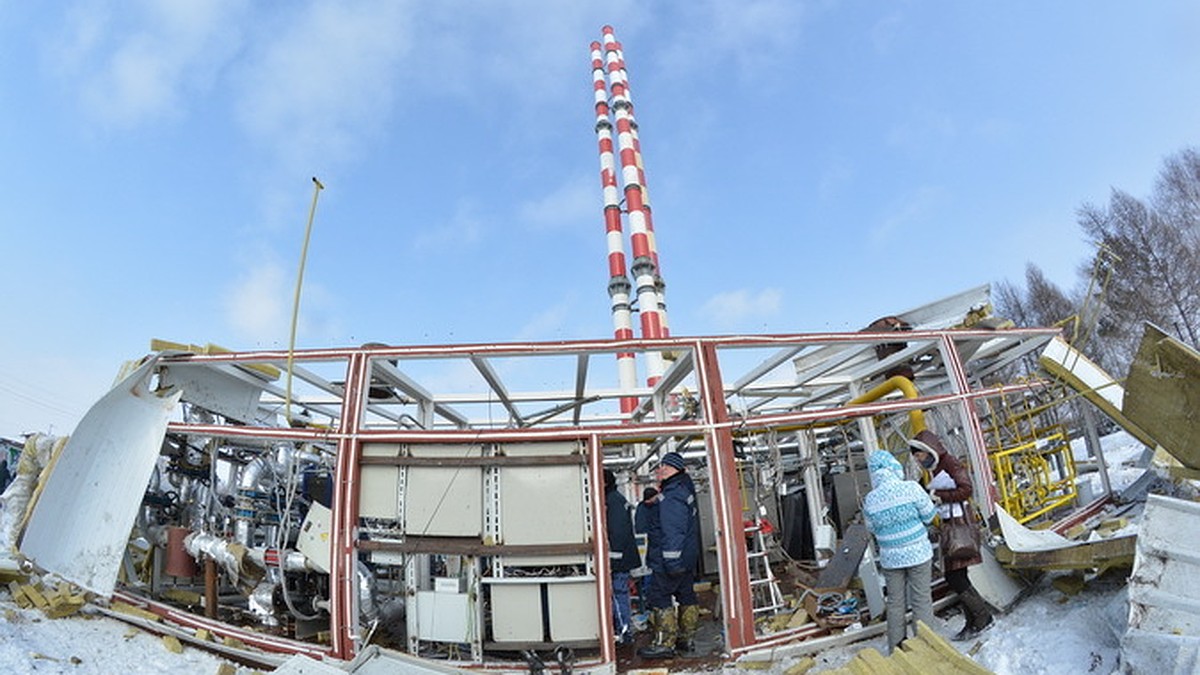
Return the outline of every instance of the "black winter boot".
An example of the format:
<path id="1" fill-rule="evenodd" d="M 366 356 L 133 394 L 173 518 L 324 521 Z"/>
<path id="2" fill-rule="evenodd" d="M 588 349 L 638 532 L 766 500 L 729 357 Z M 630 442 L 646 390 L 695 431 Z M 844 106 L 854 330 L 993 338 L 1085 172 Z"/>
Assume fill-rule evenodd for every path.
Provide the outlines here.
<path id="1" fill-rule="evenodd" d="M 993 617 L 990 608 L 985 600 L 984 600 L 973 587 L 959 594 L 960 599 L 966 618 L 963 628 L 951 639 L 955 641 L 963 641 L 972 639 L 985 630 L 993 624 Z"/>

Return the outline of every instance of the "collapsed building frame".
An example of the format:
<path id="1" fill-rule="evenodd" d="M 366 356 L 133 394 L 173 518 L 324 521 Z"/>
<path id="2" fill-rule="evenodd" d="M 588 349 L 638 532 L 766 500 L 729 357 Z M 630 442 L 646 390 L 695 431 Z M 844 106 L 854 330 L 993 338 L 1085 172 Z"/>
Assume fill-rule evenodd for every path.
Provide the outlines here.
<path id="1" fill-rule="evenodd" d="M 112 597 L 188 626 L 269 651 L 349 660 L 374 641 L 417 656 L 436 656 L 460 667 L 503 667 L 525 650 L 571 648 L 579 669 L 609 670 L 616 664 L 601 472 L 613 468 L 633 504 L 658 454 L 681 451 L 700 486 L 705 577 L 713 579 L 724 652 L 730 658 L 826 633 L 816 624 L 776 631 L 761 620 L 786 610 L 770 561 L 778 562 L 788 530 L 804 541 L 790 549 L 819 567 L 829 561 L 861 499 L 864 447 L 902 450 L 909 435 L 929 426 L 971 467 L 978 508 L 990 517 L 999 498 L 991 456 L 1028 442 L 985 439 L 1004 424 L 996 410 L 1047 392 L 1047 381 L 1021 376 L 1017 363 L 1058 341 L 1056 328 L 966 328 L 952 321 L 895 335 L 871 332 L 428 346 L 369 345 L 358 348 L 239 352 L 160 346 L 111 396 L 155 399 L 163 416 L 160 430 L 135 434 L 149 451 L 90 456 L 87 475 L 142 475 L 149 480 L 102 485 L 98 495 L 66 504 L 50 484 L 36 508 L 59 525 L 52 538 L 27 534 L 21 549 L 43 568 L 79 581 L 74 560 L 109 557 L 122 582 Z M 628 353 L 653 353 L 669 364 L 655 384 L 629 392 L 591 364 Z M 90 411 L 64 451 L 64 459 L 114 445 L 108 435 L 122 416 L 105 398 Z M 132 501 L 134 512 L 110 525 L 96 522 L 97 504 L 114 497 Z M 970 315 L 985 287 L 944 301 L 939 316 Z M 1050 494 L 1046 517 L 1098 509 L 1098 505 Z M 390 639 L 380 625 L 389 601 L 402 605 L 407 619 Z M 747 537 L 764 519 L 773 523 L 775 538 Z M 640 403 L 627 413 L 617 408 L 632 392 Z M 115 580 L 81 584 L 104 594 Z M 800 505 L 789 517 L 783 500 Z"/>

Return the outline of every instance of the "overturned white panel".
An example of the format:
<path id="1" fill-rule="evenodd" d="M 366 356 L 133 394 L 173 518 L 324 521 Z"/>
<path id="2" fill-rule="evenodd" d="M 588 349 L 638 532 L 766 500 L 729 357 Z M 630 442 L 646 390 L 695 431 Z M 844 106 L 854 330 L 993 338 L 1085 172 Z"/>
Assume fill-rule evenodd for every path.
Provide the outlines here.
<path id="1" fill-rule="evenodd" d="M 1033 530 L 1023 525 L 1009 514 L 1001 506 L 996 505 L 996 513 L 1005 542 L 1009 549 L 1015 552 L 1028 552 L 1056 550 L 1078 545 L 1078 542 L 1074 542 L 1051 530 Z"/>
<path id="2" fill-rule="evenodd" d="M 239 376 L 208 364 L 192 364 L 180 363 L 166 366 L 160 374 L 162 388 L 175 387 L 185 394 L 187 401 L 235 420 L 247 423 L 254 421 L 263 389 L 261 381 L 254 377 L 244 374 Z"/>
<path id="3" fill-rule="evenodd" d="M 1200 636 L 1200 555 L 1200 503 L 1149 494 L 1138 537 L 1135 562 L 1129 585 L 1130 627 L 1177 635 Z"/>
<path id="4" fill-rule="evenodd" d="M 1125 388 L 1094 362 L 1072 347 L 1062 337 L 1056 337 L 1047 344 L 1039 359 L 1041 364 L 1053 374 L 1067 381 L 1079 391 L 1087 390 L 1089 394 L 1088 398 L 1109 413 L 1111 409 L 1119 414 L 1122 408 Z"/>
<path id="5" fill-rule="evenodd" d="M 109 596 L 113 591 L 122 557 L 144 493 L 161 448 L 169 416 L 180 398 L 178 392 L 162 396 L 150 391 L 147 384 L 158 358 L 152 358 L 115 386 L 86 413 L 54 465 L 35 506 L 19 549 L 39 566 L 99 595 Z"/>
<path id="6" fill-rule="evenodd" d="M 1200 539 L 1195 535 L 1200 529 L 1200 503 L 1149 494 L 1139 530 L 1134 568 L 1129 580 L 1129 627 L 1121 642 L 1123 662 L 1132 667 L 1134 672 L 1196 672 L 1189 667 L 1200 663 L 1200 583 Z"/>

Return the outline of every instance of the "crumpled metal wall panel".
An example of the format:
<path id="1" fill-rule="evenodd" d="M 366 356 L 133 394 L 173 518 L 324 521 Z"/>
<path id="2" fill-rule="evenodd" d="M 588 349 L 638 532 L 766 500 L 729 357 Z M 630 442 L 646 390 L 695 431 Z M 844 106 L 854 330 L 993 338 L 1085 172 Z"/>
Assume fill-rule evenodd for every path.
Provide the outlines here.
<path id="1" fill-rule="evenodd" d="M 151 358 L 109 391 L 86 413 L 54 464 L 32 513 L 19 550 L 45 571 L 53 572 L 83 588 L 106 597 L 112 594 L 129 536 L 162 445 L 168 420 L 180 397 L 179 391 L 162 396 L 149 390 L 147 385 L 158 358 Z"/>
<path id="2" fill-rule="evenodd" d="M 1122 661 L 1135 672 L 1190 673 L 1200 671 L 1200 570 L 1200 509 L 1199 503 L 1150 494 L 1142 518 L 1134 567 L 1129 582 L 1129 618 L 1127 631 L 1122 640 Z"/>

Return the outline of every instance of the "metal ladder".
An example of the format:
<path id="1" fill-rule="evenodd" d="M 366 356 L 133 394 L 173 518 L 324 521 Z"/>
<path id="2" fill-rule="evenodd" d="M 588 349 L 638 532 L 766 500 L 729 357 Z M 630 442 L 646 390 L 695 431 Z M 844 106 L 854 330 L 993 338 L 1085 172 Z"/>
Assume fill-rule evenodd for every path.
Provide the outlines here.
<path id="1" fill-rule="evenodd" d="M 757 519 L 745 522 L 745 532 L 747 539 L 747 556 L 753 611 L 755 615 L 774 613 L 786 606 L 778 581 L 771 568 L 762 521 Z"/>

